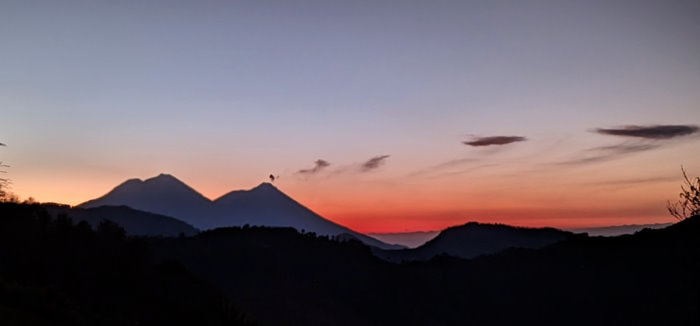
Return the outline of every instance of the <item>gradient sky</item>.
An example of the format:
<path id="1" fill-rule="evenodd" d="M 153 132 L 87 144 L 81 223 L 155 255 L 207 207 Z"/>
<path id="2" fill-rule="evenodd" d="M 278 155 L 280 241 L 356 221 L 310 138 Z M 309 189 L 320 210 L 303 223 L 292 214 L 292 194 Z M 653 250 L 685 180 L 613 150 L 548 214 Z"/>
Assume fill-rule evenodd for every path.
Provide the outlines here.
<path id="1" fill-rule="evenodd" d="M 102 195 L 127 178 L 147 178 L 166 171 L 213 199 L 233 189 L 254 187 L 272 173 L 280 175 L 276 185 L 291 196 L 326 217 L 362 232 L 431 230 L 472 220 L 520 225 L 573 227 L 673 221 L 665 211 L 666 201 L 676 199 L 681 180 L 680 165 L 684 164 L 690 175 L 700 175 L 700 139 L 695 131 L 640 137 L 622 126 L 695 125 L 700 121 L 700 2 L 696 0 L 478 1 L 5 1 L 0 2 L 0 143 L 0 160 L 11 166 L 12 191 L 24 198 L 76 204 Z M 623 136 L 596 128 L 620 129 Z M 470 146 L 494 141 L 501 145 Z M 479 139 L 500 136 L 523 137 Z"/>

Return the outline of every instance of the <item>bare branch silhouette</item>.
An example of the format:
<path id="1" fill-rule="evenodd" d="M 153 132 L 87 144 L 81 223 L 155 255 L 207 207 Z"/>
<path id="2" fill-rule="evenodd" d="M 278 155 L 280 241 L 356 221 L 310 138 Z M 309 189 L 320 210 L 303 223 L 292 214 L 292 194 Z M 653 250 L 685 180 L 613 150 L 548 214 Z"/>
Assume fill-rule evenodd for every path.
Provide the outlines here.
<path id="1" fill-rule="evenodd" d="M 684 185 L 681 186 L 681 191 L 679 195 L 680 198 L 678 202 L 674 203 L 668 202 L 667 208 L 670 214 L 676 218 L 682 220 L 692 216 L 700 215 L 700 176 L 693 179 L 689 178 L 685 169 L 682 165 L 681 168 L 684 179 Z"/>

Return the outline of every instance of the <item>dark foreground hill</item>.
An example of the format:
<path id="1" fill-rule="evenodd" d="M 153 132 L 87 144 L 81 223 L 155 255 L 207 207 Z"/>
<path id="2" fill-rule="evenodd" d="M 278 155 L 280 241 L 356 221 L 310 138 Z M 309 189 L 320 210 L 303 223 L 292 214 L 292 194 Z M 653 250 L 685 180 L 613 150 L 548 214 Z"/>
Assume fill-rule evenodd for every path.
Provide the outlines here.
<path id="1" fill-rule="evenodd" d="M 385 262 L 373 256 L 370 249 L 355 241 L 341 243 L 324 238 L 298 234 L 291 229 L 249 228 L 231 228 L 209 231 L 192 238 L 155 240 L 154 247 L 162 257 L 182 262 L 198 276 L 212 281 L 229 294 L 247 311 L 274 325 L 511 325 L 516 324 L 553 325 L 691 325 L 700 321 L 700 219 L 696 217 L 662 230 L 640 232 L 634 235 L 611 238 L 590 238 L 580 234 L 543 249 L 511 249 L 499 254 L 469 260 L 440 256 L 429 261 L 397 264 Z"/>
<path id="2" fill-rule="evenodd" d="M 76 224 L 84 220 L 94 228 L 98 227 L 103 220 L 109 220 L 123 227 L 127 234 L 133 236 L 160 236 L 173 237 L 182 235 L 187 236 L 191 236 L 196 234 L 200 231 L 188 224 L 177 219 L 161 215 L 136 210 L 126 206 L 103 206 L 86 209 L 64 205 L 50 204 L 41 205 L 48 211 L 51 216 L 55 218 L 61 214 L 70 216 Z"/>
<path id="3" fill-rule="evenodd" d="M 154 259 L 148 242 L 142 239 L 127 238 L 123 229 L 105 219 L 94 231 L 86 221 L 76 224 L 64 217 L 52 218 L 42 206 L 0 203 L 0 325 L 224 325 L 248 325 L 244 317 L 221 291 L 194 276 L 179 262 Z"/>
<path id="4" fill-rule="evenodd" d="M 232 318 L 234 324 L 242 321 L 233 306 L 249 313 L 264 325 L 681 325 L 699 325 L 700 319 L 700 217 L 695 217 L 660 230 L 648 230 L 625 236 L 611 238 L 576 236 L 541 249 L 510 249 L 501 253 L 468 260 L 442 255 L 427 261 L 396 264 L 374 257 L 370 248 L 355 240 L 341 241 L 300 233 L 291 228 L 239 227 L 206 231 L 192 237 L 126 239 L 111 227 L 101 227 L 94 233 L 86 224 L 66 228 L 65 222 L 31 222 L 44 215 L 27 208 L 9 210 L 0 205 L 0 313 L 0 318 L 40 318 L 44 320 L 88 321 L 82 324 L 136 324 L 214 324 L 223 319 Z"/>
<path id="5" fill-rule="evenodd" d="M 463 225 L 447 228 L 434 238 L 421 246 L 413 249 L 395 250 L 386 250 L 374 249 L 375 254 L 381 258 L 396 262 L 418 260 L 427 260 L 439 255 L 446 255 L 468 259 L 483 255 L 492 254 L 511 248 L 540 248 L 573 237 L 573 233 L 550 228 L 526 228 L 495 224 L 483 224 L 471 222 Z"/>

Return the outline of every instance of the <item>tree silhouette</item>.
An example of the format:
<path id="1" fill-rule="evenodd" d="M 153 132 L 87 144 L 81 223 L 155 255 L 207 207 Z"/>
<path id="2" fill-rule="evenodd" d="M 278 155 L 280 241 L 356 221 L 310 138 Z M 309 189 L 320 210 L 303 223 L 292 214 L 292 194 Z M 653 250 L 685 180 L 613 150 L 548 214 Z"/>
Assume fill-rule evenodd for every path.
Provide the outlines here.
<path id="1" fill-rule="evenodd" d="M 149 326 L 158 325 L 210 325 L 215 326 L 254 325 L 226 294 L 198 277 L 179 261 L 161 258 L 153 254 L 153 239 L 126 236 L 122 227 L 108 220 L 103 220 L 94 230 L 86 220 L 75 224 L 69 215 L 61 214 L 54 217 L 40 204 L 1 202 L 0 207 L 0 325 L 68 325 L 75 326 L 102 325 L 106 326 L 133 325 Z"/>
<path id="2" fill-rule="evenodd" d="M 684 179 L 684 185 L 680 186 L 682 190 L 679 195 L 680 198 L 678 202 L 674 203 L 668 203 L 667 208 L 670 214 L 679 220 L 683 220 L 693 216 L 700 215 L 700 176 L 693 179 L 688 178 L 685 168 L 681 167 Z"/>
<path id="3" fill-rule="evenodd" d="M 0 177 L 0 202 L 6 200 L 7 195 L 8 195 L 6 190 L 9 184 L 9 179 L 2 177 Z M 4 161 L 0 161 L 0 174 L 4 174 L 6 173 L 5 168 L 10 167 L 2 162 Z M 0 147 L 4 147 L 7 145 L 1 142 L 0 143 Z"/>

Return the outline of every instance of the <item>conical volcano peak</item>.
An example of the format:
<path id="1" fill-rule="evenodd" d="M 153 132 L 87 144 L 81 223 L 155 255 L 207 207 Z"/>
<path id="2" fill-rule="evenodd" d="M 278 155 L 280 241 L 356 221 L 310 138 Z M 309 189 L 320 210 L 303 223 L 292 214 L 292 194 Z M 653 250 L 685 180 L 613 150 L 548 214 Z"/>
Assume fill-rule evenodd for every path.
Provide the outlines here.
<path id="1" fill-rule="evenodd" d="M 143 183 L 144 181 L 138 178 L 130 178 L 132 179 L 128 179 L 116 187 L 118 187 L 132 185 L 138 185 Z"/>
<path id="2" fill-rule="evenodd" d="M 268 182 L 262 182 L 262 183 L 255 187 L 250 190 L 253 191 L 258 190 L 265 191 L 271 191 L 269 190 L 280 191 L 274 185 Z"/>
<path id="3" fill-rule="evenodd" d="M 170 174 L 162 173 L 157 176 L 146 179 L 142 182 L 144 188 L 153 191 L 161 192 L 176 191 L 180 191 L 186 193 L 193 193 L 199 196 L 204 198 L 205 197 L 184 182 Z"/>
<path id="4" fill-rule="evenodd" d="M 182 181 L 171 175 L 166 173 L 160 173 L 160 174 L 154 177 L 145 180 L 143 181 L 149 183 L 156 182 L 163 183 L 168 182 L 172 182 L 183 183 Z"/>
<path id="5" fill-rule="evenodd" d="M 99 198 L 87 202 L 79 205 L 86 208 L 107 205 L 125 205 L 135 209 L 143 210 L 169 216 L 173 216 L 172 212 L 177 212 L 178 209 L 186 209 L 181 206 L 186 203 L 191 206 L 196 206 L 200 207 L 211 201 L 180 180 L 171 175 L 162 173 L 157 176 L 143 180 L 137 178 L 133 178 L 126 181 L 113 189 L 105 195 Z"/>

